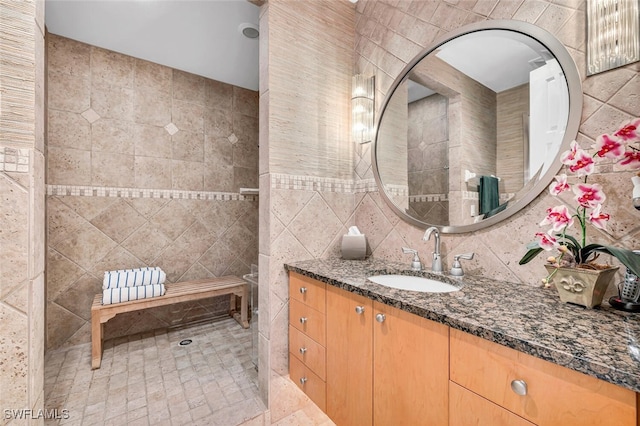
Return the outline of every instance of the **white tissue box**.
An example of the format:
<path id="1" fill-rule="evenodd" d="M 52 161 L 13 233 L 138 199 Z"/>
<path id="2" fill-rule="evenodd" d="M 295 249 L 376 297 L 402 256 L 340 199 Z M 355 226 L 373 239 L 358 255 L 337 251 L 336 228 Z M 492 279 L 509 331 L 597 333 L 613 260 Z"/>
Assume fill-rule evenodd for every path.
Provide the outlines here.
<path id="1" fill-rule="evenodd" d="M 342 252 L 342 258 L 346 260 L 363 260 L 366 256 L 366 240 L 365 235 L 362 234 L 358 235 L 343 235 L 341 248 Z"/>

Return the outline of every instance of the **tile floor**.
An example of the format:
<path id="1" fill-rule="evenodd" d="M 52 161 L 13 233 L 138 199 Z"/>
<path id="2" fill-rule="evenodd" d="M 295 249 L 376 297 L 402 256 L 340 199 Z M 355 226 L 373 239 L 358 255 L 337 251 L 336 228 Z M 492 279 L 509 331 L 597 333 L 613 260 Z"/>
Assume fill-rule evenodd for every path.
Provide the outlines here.
<path id="1" fill-rule="evenodd" d="M 242 329 L 233 318 L 215 322 L 136 335 L 105 342 L 101 368 L 96 370 L 90 368 L 90 343 L 48 352 L 45 361 L 45 407 L 49 410 L 57 409 L 60 418 L 67 412 L 67 419 L 47 420 L 46 425 L 210 425 L 214 426 L 313 425 L 330 425 L 334 424 L 287 378 L 274 378 L 272 385 L 273 408 L 268 412 L 259 397 L 257 385 L 257 372 L 251 359 L 251 330 Z M 193 342 L 187 346 L 180 346 L 179 341 L 190 338 Z"/>

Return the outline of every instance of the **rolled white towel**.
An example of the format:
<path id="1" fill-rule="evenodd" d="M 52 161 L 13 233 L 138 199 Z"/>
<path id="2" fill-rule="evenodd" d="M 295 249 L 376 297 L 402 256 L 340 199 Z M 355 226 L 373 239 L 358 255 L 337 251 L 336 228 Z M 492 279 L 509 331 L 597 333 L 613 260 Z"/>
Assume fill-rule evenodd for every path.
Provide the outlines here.
<path id="1" fill-rule="evenodd" d="M 104 275 L 103 285 L 103 289 L 117 288 L 157 284 L 163 284 L 166 280 L 166 274 L 160 267 L 145 267 L 144 268 L 128 269 L 124 270 L 106 271 Z"/>
<path id="2" fill-rule="evenodd" d="M 155 284 L 151 285 L 145 285 L 129 287 L 103 289 L 102 305 L 112 304 L 134 300 L 143 299 L 161 296 L 165 294 L 165 288 L 164 284 Z"/>

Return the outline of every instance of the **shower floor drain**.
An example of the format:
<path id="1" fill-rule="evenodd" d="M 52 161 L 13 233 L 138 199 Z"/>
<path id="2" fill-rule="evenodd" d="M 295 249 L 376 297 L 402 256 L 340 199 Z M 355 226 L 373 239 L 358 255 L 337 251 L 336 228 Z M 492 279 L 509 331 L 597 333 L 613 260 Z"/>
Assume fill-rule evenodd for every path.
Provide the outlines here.
<path id="1" fill-rule="evenodd" d="M 190 339 L 185 339 L 179 342 L 180 347 L 181 346 L 186 346 L 192 343 L 192 340 Z"/>

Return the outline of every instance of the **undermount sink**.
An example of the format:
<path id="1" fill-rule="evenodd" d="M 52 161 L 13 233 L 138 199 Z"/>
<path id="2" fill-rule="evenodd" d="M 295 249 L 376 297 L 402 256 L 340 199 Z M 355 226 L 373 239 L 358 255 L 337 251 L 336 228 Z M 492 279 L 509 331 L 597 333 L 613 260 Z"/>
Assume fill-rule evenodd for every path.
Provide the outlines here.
<path id="1" fill-rule="evenodd" d="M 428 278 L 415 276 L 391 274 L 393 275 L 379 275 L 367 277 L 369 280 L 377 284 L 397 289 L 433 293 L 446 293 L 460 290 L 460 288 L 450 284 Z"/>

